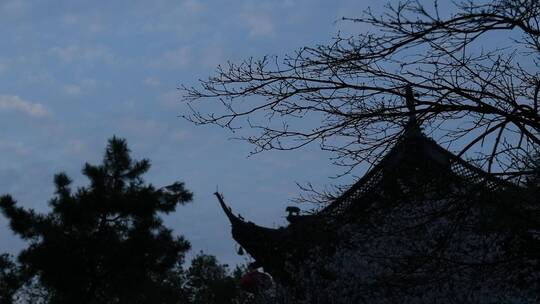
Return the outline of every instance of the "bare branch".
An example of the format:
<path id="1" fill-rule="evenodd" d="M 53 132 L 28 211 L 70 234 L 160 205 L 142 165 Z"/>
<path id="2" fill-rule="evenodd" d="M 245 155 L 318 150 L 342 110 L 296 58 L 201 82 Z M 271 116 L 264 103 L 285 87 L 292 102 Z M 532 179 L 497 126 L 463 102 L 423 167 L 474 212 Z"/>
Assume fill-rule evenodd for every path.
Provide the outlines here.
<path id="1" fill-rule="evenodd" d="M 271 149 L 290 150 L 317 142 L 321 149 L 335 152 L 335 164 L 345 166 L 347 172 L 365 162 L 374 163 L 398 139 L 411 115 L 415 116 L 426 133 L 436 135 L 439 140 L 464 156 L 478 155 L 485 160 L 486 169 L 494 172 L 514 174 L 519 169 L 512 160 L 517 154 L 527 158 L 540 143 L 540 114 L 538 104 L 540 85 L 540 2 L 532 0 L 501 0 L 480 4 L 470 1 L 455 4 L 455 13 L 443 15 L 437 4 L 427 7 L 417 1 L 407 1 L 387 6 L 386 13 L 380 16 L 368 11 L 360 18 L 344 18 L 345 21 L 369 25 L 374 31 L 351 37 L 337 36 L 331 44 L 301 48 L 280 60 L 276 57 L 250 58 L 243 62 L 219 66 L 215 75 L 201 82 L 200 88 L 182 88 L 191 114 L 184 117 L 197 124 L 214 124 L 236 131 L 244 126 L 242 138 L 256 146 L 254 153 Z M 413 87 L 417 107 L 407 107 L 405 101 L 405 87 Z M 216 101 L 211 109 L 201 110 L 204 103 Z"/>

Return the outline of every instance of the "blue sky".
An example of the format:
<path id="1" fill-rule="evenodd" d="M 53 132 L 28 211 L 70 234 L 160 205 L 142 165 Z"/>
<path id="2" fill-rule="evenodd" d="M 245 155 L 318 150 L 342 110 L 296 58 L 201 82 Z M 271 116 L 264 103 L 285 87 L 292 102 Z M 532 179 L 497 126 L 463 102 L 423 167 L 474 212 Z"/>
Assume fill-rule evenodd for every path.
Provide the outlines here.
<path id="1" fill-rule="evenodd" d="M 246 218 L 267 226 L 284 225 L 284 209 L 299 192 L 294 182 L 310 182 L 319 185 L 347 182 L 328 179 L 339 171 L 316 146 L 293 152 L 270 152 L 247 158 L 252 147 L 246 143 L 229 140 L 231 134 L 219 128 L 195 126 L 177 117 L 186 111 L 176 88 L 181 84 L 190 85 L 210 75 L 217 65 L 228 60 L 237 61 L 251 56 L 282 55 L 302 46 L 329 42 L 335 33 L 360 30 L 356 26 L 338 21 L 343 16 L 354 17 L 376 1 L 271 0 L 209 1 L 185 0 L 129 1 L 43 1 L 5 0 L 0 2 L 0 33 L 2 38 L 0 53 L 0 193 L 11 193 L 23 206 L 45 212 L 53 191 L 52 178 L 56 172 L 65 171 L 80 185 L 87 183 L 79 172 L 84 162 L 99 163 L 107 139 L 114 135 L 126 138 L 136 158 L 148 157 L 154 165 L 146 180 L 160 186 L 180 179 L 195 193 L 195 201 L 167 218 L 167 224 L 191 240 L 194 252 L 201 250 L 217 256 L 221 261 L 234 264 L 244 260 L 236 256 L 228 225 L 212 194 L 218 186 L 234 209 Z M 0 217 L 0 250 L 15 253 L 23 244 L 10 233 L 5 219 Z"/>

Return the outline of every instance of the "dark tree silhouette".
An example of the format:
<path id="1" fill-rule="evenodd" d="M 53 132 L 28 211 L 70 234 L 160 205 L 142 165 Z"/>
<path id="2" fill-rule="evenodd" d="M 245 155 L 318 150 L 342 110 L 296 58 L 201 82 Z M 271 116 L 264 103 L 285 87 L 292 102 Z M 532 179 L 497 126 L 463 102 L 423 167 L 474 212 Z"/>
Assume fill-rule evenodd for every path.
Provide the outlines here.
<path id="1" fill-rule="evenodd" d="M 22 279 L 20 275 L 19 270 L 16 264 L 12 261 L 11 257 L 7 254 L 2 254 L 0 257 L 0 304 L 10 304 L 14 303 L 14 296 L 17 291 L 22 285 Z"/>
<path id="2" fill-rule="evenodd" d="M 199 253 L 192 261 L 191 265 L 186 273 L 186 291 L 189 295 L 190 303 L 221 304 L 235 304 L 250 303 L 248 295 L 240 289 L 239 284 L 240 277 L 245 271 L 241 268 L 237 267 L 231 275 L 228 269 L 228 265 L 220 264 L 215 256 Z"/>
<path id="3" fill-rule="evenodd" d="M 364 162 L 376 162 L 399 138 L 411 114 L 415 114 L 426 132 L 463 154 L 476 157 L 481 165 L 489 171 L 510 177 L 523 173 L 521 161 L 540 146 L 539 77 L 540 35 L 540 3 L 536 0 L 465 1 L 452 2 L 454 9 L 440 9 L 436 1 L 430 8 L 417 1 L 391 2 L 380 16 L 368 11 L 360 18 L 343 18 L 369 28 L 370 32 L 351 37 L 336 37 L 332 44 L 301 48 L 282 60 L 272 57 L 249 59 L 239 64 L 231 63 L 218 67 L 217 74 L 201 82 L 201 87 L 183 87 L 185 98 L 192 112 L 186 118 L 198 124 L 214 124 L 231 129 L 251 127 L 240 137 L 255 145 L 255 152 L 272 149 L 287 150 L 318 142 L 322 149 L 335 152 L 335 162 L 350 170 Z M 415 94 L 416 108 L 407 106 L 404 101 L 407 94 L 406 87 L 411 87 Z M 205 106 L 202 100 L 219 101 L 212 107 Z"/>
<path id="4" fill-rule="evenodd" d="M 56 195 L 49 201 L 50 213 L 42 214 L 19 207 L 8 194 L 0 199 L 0 208 L 9 221 L 12 230 L 30 244 L 18 256 L 24 274 L 31 280 L 36 280 L 48 291 L 48 303 L 178 303 L 184 300 L 182 285 L 182 267 L 185 252 L 190 248 L 189 242 L 182 237 L 175 237 L 170 229 L 164 226 L 159 215 L 173 212 L 177 206 L 192 201 L 192 195 L 180 181 L 158 189 L 143 180 L 142 176 L 151 167 L 148 159 L 138 161 L 132 160 L 125 140 L 114 137 L 108 142 L 102 165 L 84 164 L 83 173 L 91 183 L 74 191 L 70 187 L 71 179 L 62 173 L 55 175 Z"/>

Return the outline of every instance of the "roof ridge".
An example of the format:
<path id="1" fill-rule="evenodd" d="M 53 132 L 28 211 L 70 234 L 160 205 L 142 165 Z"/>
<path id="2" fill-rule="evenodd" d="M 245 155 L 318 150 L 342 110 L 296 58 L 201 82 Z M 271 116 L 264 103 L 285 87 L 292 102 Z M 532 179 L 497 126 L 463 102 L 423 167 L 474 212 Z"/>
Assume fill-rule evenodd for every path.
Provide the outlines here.
<path id="1" fill-rule="evenodd" d="M 452 173 L 461 178 L 468 179 L 476 183 L 485 183 L 489 190 L 493 190 L 500 188 L 505 188 L 519 189 L 519 186 L 495 176 L 470 163 L 439 145 L 435 140 L 427 136 L 418 128 L 407 128 L 404 134 L 398 140 L 394 147 L 376 164 L 371 168 L 355 183 L 332 202 L 316 213 L 322 215 L 332 215 L 344 211 L 352 202 L 371 190 L 376 186 L 382 177 L 381 169 L 398 154 L 402 146 L 407 145 L 412 140 L 420 140 L 424 143 L 428 144 L 430 148 L 434 148 L 436 152 L 441 153 L 449 162 L 449 167 Z"/>

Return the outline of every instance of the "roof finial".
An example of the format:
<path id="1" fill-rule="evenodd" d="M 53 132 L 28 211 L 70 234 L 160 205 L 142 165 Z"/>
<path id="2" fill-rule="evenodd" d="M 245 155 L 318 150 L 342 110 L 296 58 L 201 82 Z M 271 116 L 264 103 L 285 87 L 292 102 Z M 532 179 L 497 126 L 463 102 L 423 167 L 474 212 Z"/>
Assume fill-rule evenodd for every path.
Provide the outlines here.
<path id="1" fill-rule="evenodd" d="M 411 85 L 407 85 L 405 89 L 405 95 L 406 103 L 409 113 L 409 119 L 408 123 L 407 128 L 414 128 L 418 127 L 417 123 L 416 110 L 415 105 L 416 107 L 416 102 L 415 102 L 413 90 Z"/>

